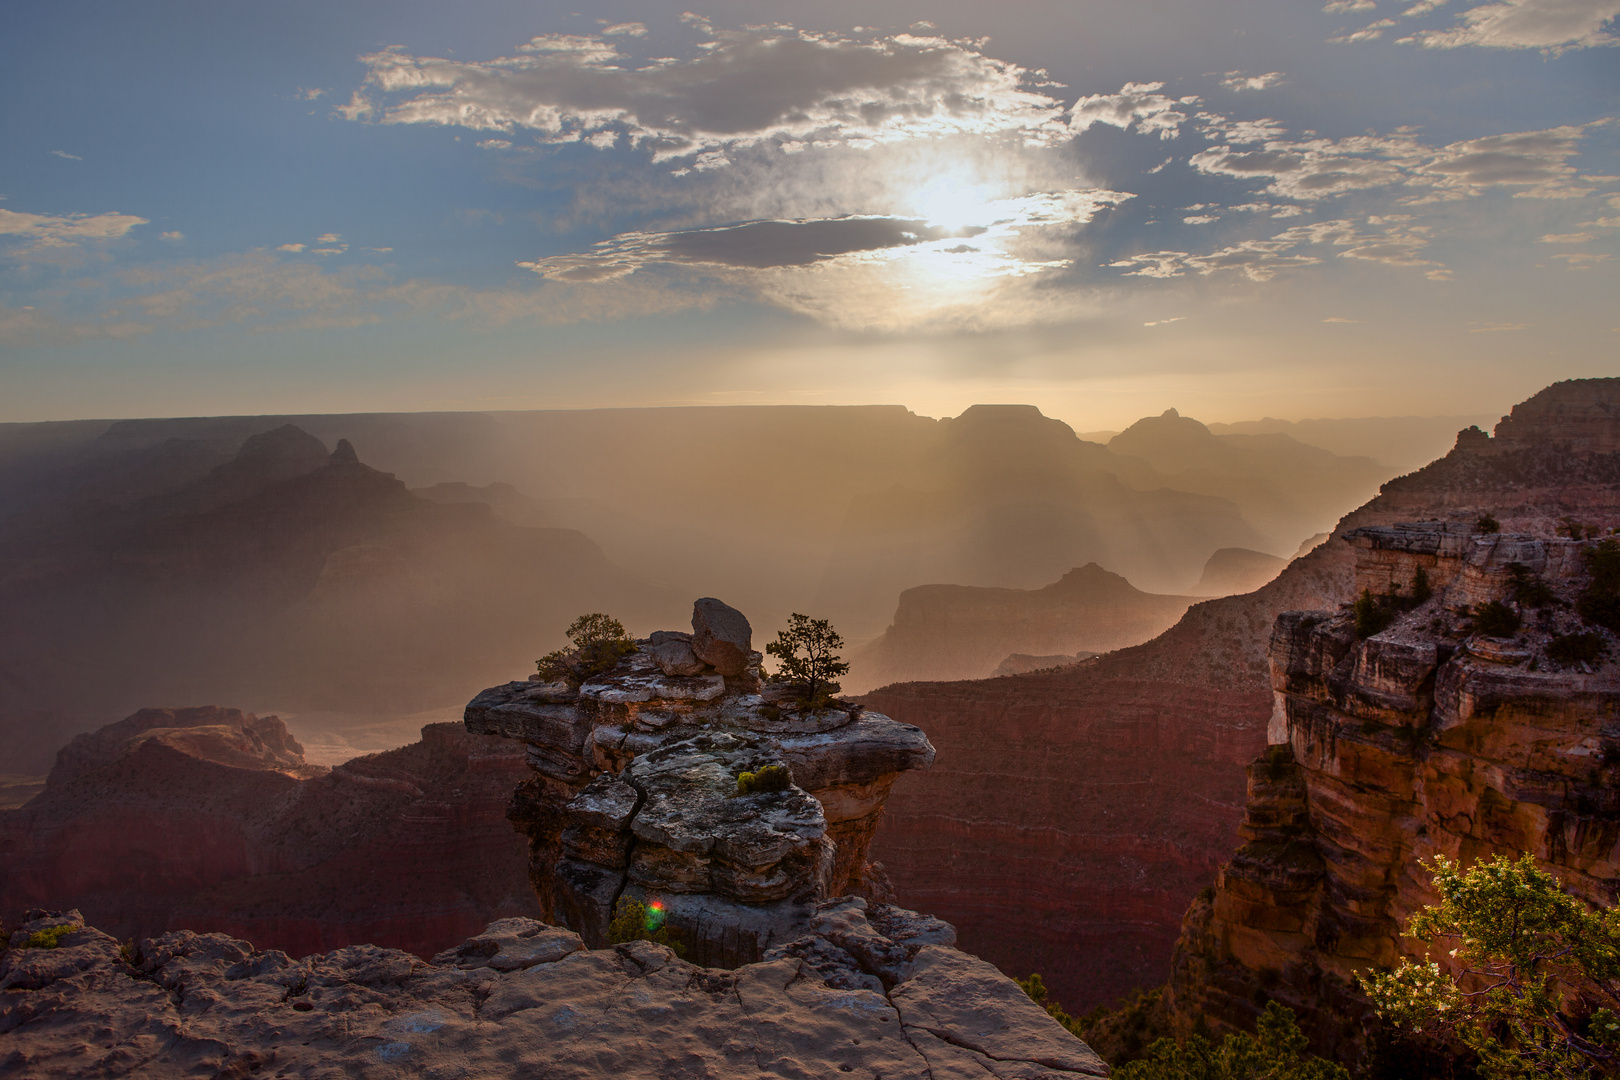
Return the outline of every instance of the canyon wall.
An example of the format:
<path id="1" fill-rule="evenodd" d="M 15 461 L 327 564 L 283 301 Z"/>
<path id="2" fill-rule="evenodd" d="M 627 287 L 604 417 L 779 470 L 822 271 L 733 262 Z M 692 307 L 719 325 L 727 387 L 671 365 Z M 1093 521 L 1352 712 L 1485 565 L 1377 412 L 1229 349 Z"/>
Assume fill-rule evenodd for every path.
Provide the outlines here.
<path id="1" fill-rule="evenodd" d="M 1243 845 L 1222 869 L 1212 895 L 1191 906 L 1173 964 L 1170 1004 L 1184 1026 L 1199 1017 L 1219 1027 L 1251 1027 L 1265 1000 L 1279 999 L 1298 1011 L 1321 1049 L 1352 1059 L 1366 1006 L 1353 984 L 1353 973 L 1394 965 L 1404 956 L 1452 965 L 1446 952 L 1402 937 L 1407 917 L 1437 899 L 1421 862 L 1439 855 L 1466 865 L 1485 857 L 1529 852 L 1573 894 L 1605 908 L 1620 900 L 1620 653 L 1620 637 L 1576 614 L 1594 554 L 1620 560 L 1616 541 L 1518 534 L 1473 535 L 1470 527 L 1435 523 L 1359 530 L 1350 537 L 1357 549 L 1356 586 L 1375 595 L 1400 587 L 1407 610 L 1385 628 L 1347 613 L 1289 611 L 1277 621 L 1270 648 L 1275 708 L 1267 751 L 1249 767 Z M 1421 573 L 1433 596 L 1411 586 Z M 1589 647 L 1583 656 L 1569 651 L 1572 641 Z"/>
<path id="2" fill-rule="evenodd" d="M 503 817 L 512 789 L 527 773 L 520 751 L 504 740 L 469 735 L 459 724 L 429 725 L 418 743 L 327 769 L 309 765 L 280 720 L 215 707 L 147 710 L 92 734 L 80 735 L 60 753 L 44 792 L 16 810 L 0 811 L 0 914 L 10 921 L 32 907 L 75 907 L 121 939 L 181 928 L 239 934 L 296 954 L 369 941 L 429 956 L 500 916 L 537 913 L 525 872 L 524 845 Z"/>
<path id="3" fill-rule="evenodd" d="M 1620 379 L 1557 383 L 1516 407 L 1493 436 L 1466 430 L 1446 458 L 1385 484 L 1378 497 L 1345 518 L 1328 541 L 1291 563 L 1278 578 L 1254 593 L 1195 604 L 1175 627 L 1152 641 L 1059 671 L 975 682 L 899 684 L 863 696 L 872 707 L 925 729 L 939 752 L 933 771 L 898 782 L 874 846 L 903 900 L 955 922 L 966 947 L 1011 972 L 1046 972 L 1055 996 L 1073 1010 L 1108 1000 L 1127 988 L 1162 983 L 1188 905 L 1235 849 L 1245 798 L 1244 766 L 1263 751 L 1273 702 L 1267 653 L 1273 623 L 1284 610 L 1333 610 L 1353 597 L 1354 556 L 1346 535 L 1361 526 L 1443 517 L 1471 525 L 1484 512 L 1494 513 L 1505 530 L 1552 536 L 1565 515 L 1605 528 L 1620 524 Z"/>

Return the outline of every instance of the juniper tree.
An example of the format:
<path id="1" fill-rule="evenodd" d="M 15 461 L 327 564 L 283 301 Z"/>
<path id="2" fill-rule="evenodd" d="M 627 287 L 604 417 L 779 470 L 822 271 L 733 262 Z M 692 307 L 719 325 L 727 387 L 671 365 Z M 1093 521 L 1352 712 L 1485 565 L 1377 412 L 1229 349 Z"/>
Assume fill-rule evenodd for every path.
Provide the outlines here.
<path id="1" fill-rule="evenodd" d="M 812 707 L 823 706 L 840 688 L 840 684 L 832 680 L 849 672 L 849 664 L 842 661 L 837 651 L 845 642 L 826 619 L 813 620 L 800 613 L 792 613 L 788 628 L 778 632 L 776 640 L 766 645 L 766 653 L 778 659 L 779 667 L 771 681 L 798 685 L 802 702 Z"/>

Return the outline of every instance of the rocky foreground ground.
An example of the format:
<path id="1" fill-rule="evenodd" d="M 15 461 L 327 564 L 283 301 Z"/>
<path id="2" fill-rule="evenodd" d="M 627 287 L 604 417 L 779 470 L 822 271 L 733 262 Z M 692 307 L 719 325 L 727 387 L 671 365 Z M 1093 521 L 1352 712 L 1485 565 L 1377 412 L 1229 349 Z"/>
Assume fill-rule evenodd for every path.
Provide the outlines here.
<path id="1" fill-rule="evenodd" d="M 82 925 L 77 912 L 39 917 L 14 932 L 0 962 L 0 1075 L 41 1080 L 96 1077 L 655 1077 L 835 1077 L 1035 1080 L 1108 1075 L 1108 1067 L 991 965 L 956 950 L 950 925 L 911 912 L 847 897 L 821 904 L 805 935 L 768 953 L 764 960 L 730 971 L 700 968 L 645 940 L 591 951 L 570 931 L 528 919 L 504 919 L 429 963 L 406 953 L 362 944 L 299 960 L 223 935 L 178 931 L 122 948 L 110 935 Z M 19 947 L 59 935 L 54 947 Z"/>

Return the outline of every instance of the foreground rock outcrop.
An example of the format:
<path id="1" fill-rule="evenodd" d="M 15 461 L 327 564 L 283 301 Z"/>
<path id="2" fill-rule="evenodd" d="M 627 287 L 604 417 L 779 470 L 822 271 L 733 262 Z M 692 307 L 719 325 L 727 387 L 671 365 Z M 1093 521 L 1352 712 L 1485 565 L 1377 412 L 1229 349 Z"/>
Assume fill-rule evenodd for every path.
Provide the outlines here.
<path id="1" fill-rule="evenodd" d="M 814 902 L 852 891 L 884 896 L 887 882 L 868 866 L 868 851 L 890 789 L 901 772 L 930 767 L 935 751 L 921 730 L 846 702 L 818 708 L 795 703 L 788 688 L 763 684 L 746 617 L 711 597 L 694 605 L 693 632 L 661 631 L 634 643 L 610 669 L 552 683 L 535 678 L 489 688 L 468 704 L 467 730 L 521 741 L 534 775 L 516 791 L 508 815 L 530 841 L 530 873 L 542 910 L 580 933 L 593 947 L 605 944 L 619 898 L 662 905 L 668 927 L 696 962 L 729 967 L 758 960 L 768 947 L 798 935 Z M 740 777 L 770 772 L 780 775 L 781 783 L 745 792 Z"/>
<path id="2" fill-rule="evenodd" d="M 429 963 L 403 952 L 362 945 L 297 960 L 220 934 L 170 933 L 122 951 L 114 937 L 83 925 L 78 912 L 39 916 L 11 934 L 12 948 L 0 957 L 0 1073 L 45 1080 L 118 1075 L 246 1077 L 544 1076 L 558 1078 L 705 1076 L 738 1078 L 832 1076 L 1044 1080 L 1109 1074 L 1105 1064 L 990 965 L 954 949 L 950 926 L 908 911 L 844 898 L 815 907 L 798 938 L 734 972 L 700 968 L 645 940 L 593 951 L 569 931 L 524 918 L 503 919 Z M 55 948 L 18 948 L 35 933 L 71 925 Z"/>
<path id="3" fill-rule="evenodd" d="M 1620 523 L 1620 378 L 1559 382 L 1516 407 L 1492 436 L 1469 429 L 1445 458 L 1385 485 L 1377 498 L 1341 521 L 1332 539 L 1295 560 L 1274 581 L 1254 593 L 1195 604 L 1175 627 L 1154 640 L 1062 671 L 975 682 L 899 684 L 868 693 L 861 700 L 898 720 L 922 726 L 939 749 L 941 765 L 927 775 L 901 779 L 873 850 L 906 901 L 936 913 L 958 926 L 965 947 L 1012 972 L 1043 971 L 1055 996 L 1073 1011 L 1108 1000 L 1133 987 L 1162 983 L 1188 905 L 1234 850 L 1245 801 L 1244 767 L 1265 749 L 1273 699 L 1266 651 L 1274 621 L 1284 610 L 1334 609 L 1353 598 L 1354 555 L 1344 536 L 1358 527 L 1441 517 L 1470 524 L 1489 511 L 1506 531 L 1552 537 L 1564 515 L 1607 529 Z M 1006 918 L 1007 904 L 1016 902 L 1021 918 Z"/>
<path id="4" fill-rule="evenodd" d="M 302 748 L 278 718 L 210 706 L 184 709 L 148 709 L 72 741 L 60 754 L 44 791 L 18 809 L 0 811 L 0 918 L 15 920 L 28 907 L 76 908 L 120 939 L 182 929 L 230 932 L 297 954 L 369 941 L 429 956 L 498 917 L 539 914 L 527 881 L 525 844 L 502 821 L 512 788 L 529 774 L 519 750 L 506 740 L 472 735 L 456 724 L 429 724 L 417 743 L 327 769 L 305 763 Z"/>
<path id="5" fill-rule="evenodd" d="M 1197 1017 L 1224 1027 L 1249 1027 L 1266 999 L 1277 998 L 1299 1011 L 1322 1049 L 1349 1058 L 1367 1006 L 1353 985 L 1354 972 L 1395 965 L 1403 956 L 1449 963 L 1401 934 L 1407 917 L 1436 899 L 1421 861 L 1440 855 L 1467 864 L 1493 855 L 1529 852 L 1572 893 L 1604 908 L 1620 899 L 1620 640 L 1576 614 L 1591 555 L 1606 541 L 1520 534 L 1475 535 L 1468 526 L 1436 522 L 1355 531 L 1356 585 L 1374 596 L 1401 587 L 1410 609 L 1382 630 L 1349 612 L 1288 612 L 1278 619 L 1270 647 L 1276 704 L 1267 751 L 1249 767 L 1243 845 L 1222 869 L 1212 895 L 1191 906 L 1174 963 L 1170 1003 L 1185 1024 Z"/>

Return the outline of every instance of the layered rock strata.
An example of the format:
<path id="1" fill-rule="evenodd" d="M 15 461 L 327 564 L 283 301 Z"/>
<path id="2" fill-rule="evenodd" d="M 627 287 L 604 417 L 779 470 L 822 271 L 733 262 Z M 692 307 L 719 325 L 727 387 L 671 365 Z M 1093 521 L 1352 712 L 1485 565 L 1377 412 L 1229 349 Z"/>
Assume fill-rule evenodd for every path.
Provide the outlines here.
<path id="1" fill-rule="evenodd" d="M 965 947 L 1012 972 L 1043 971 L 1055 997 L 1075 1012 L 1109 1000 L 1134 987 L 1162 983 L 1188 906 L 1232 854 L 1245 803 L 1244 766 L 1264 750 L 1273 705 L 1267 647 L 1276 618 L 1285 610 L 1331 609 L 1354 598 L 1355 548 L 1341 538 L 1358 528 L 1439 517 L 1470 526 L 1488 511 L 1509 531 L 1553 537 L 1562 516 L 1607 529 L 1620 521 L 1620 413 L 1620 378 L 1557 383 L 1514 408 L 1493 436 L 1466 431 L 1447 457 L 1385 485 L 1378 497 L 1342 520 L 1332 539 L 1297 558 L 1276 579 L 1254 593 L 1195 604 L 1177 625 L 1151 642 L 1057 672 L 975 682 L 899 684 L 865 694 L 861 700 L 897 719 L 924 727 L 941 753 L 942 767 L 897 784 L 874 849 L 903 897 L 957 925 Z M 1022 917 L 1007 919 L 1008 903 L 1017 902 Z"/>
<path id="2" fill-rule="evenodd" d="M 1421 862 L 1439 854 L 1466 864 L 1492 855 L 1530 852 L 1575 895 L 1608 907 L 1620 894 L 1620 638 L 1580 620 L 1573 605 L 1587 578 L 1583 555 L 1599 542 L 1528 535 L 1477 535 L 1458 525 L 1426 524 L 1358 529 L 1348 537 L 1356 553 L 1356 587 L 1377 595 L 1399 585 L 1410 599 L 1420 569 L 1435 593 L 1380 631 L 1360 638 L 1352 612 L 1289 612 L 1277 619 L 1270 650 L 1275 706 L 1267 752 L 1249 767 L 1243 845 L 1221 871 L 1212 895 L 1192 905 L 1173 965 L 1172 1004 L 1184 1022 L 1201 1015 L 1218 1024 L 1249 1027 L 1267 997 L 1301 1010 L 1320 1047 L 1350 1054 L 1365 1005 L 1353 988 L 1354 972 L 1394 965 L 1404 956 L 1449 962 L 1442 949 L 1431 957 L 1401 932 L 1410 914 L 1436 900 Z M 1481 632 L 1475 616 L 1488 604 L 1503 604 L 1523 620 L 1518 630 L 1496 638 Z M 1609 660 L 1572 660 L 1553 644 L 1577 634 L 1597 635 Z"/>
<path id="3" fill-rule="evenodd" d="M 534 775 L 515 793 L 508 815 L 531 844 L 530 873 L 542 909 L 597 948 L 607 942 L 612 913 L 621 896 L 660 904 L 669 927 L 696 962 L 729 967 L 758 960 L 766 948 L 798 934 L 814 902 L 850 892 L 880 893 L 885 884 L 868 866 L 869 848 L 890 789 L 901 772 L 930 767 L 935 751 L 921 730 L 846 702 L 823 708 L 797 707 L 783 689 L 763 684 L 747 621 L 741 614 L 708 597 L 695 605 L 692 634 L 663 630 L 643 640 L 611 669 L 574 684 L 533 679 L 486 689 L 466 707 L 469 731 L 521 740 Z M 788 770 L 793 781 L 782 790 L 739 794 L 738 777 L 774 766 Z"/>
<path id="4" fill-rule="evenodd" d="M 1040 1080 L 1108 1075 L 1108 1066 L 991 966 L 954 949 L 949 926 L 913 913 L 845 898 L 811 911 L 801 936 L 757 962 L 729 972 L 698 967 L 645 940 L 593 952 L 572 932 L 522 918 L 504 919 L 429 963 L 399 951 L 359 945 L 298 960 L 219 934 L 169 933 L 122 952 L 115 938 L 79 923 L 76 912 L 38 918 L 11 935 L 14 943 L 52 925 L 75 924 L 54 949 L 12 948 L 0 961 L 0 1073 L 49 1080 L 134 1073 L 155 1078 L 190 1076 L 540 1076 L 566 1078 L 702 1076 L 720 1078 L 849 1076 L 923 1080 L 958 1077 Z"/>

